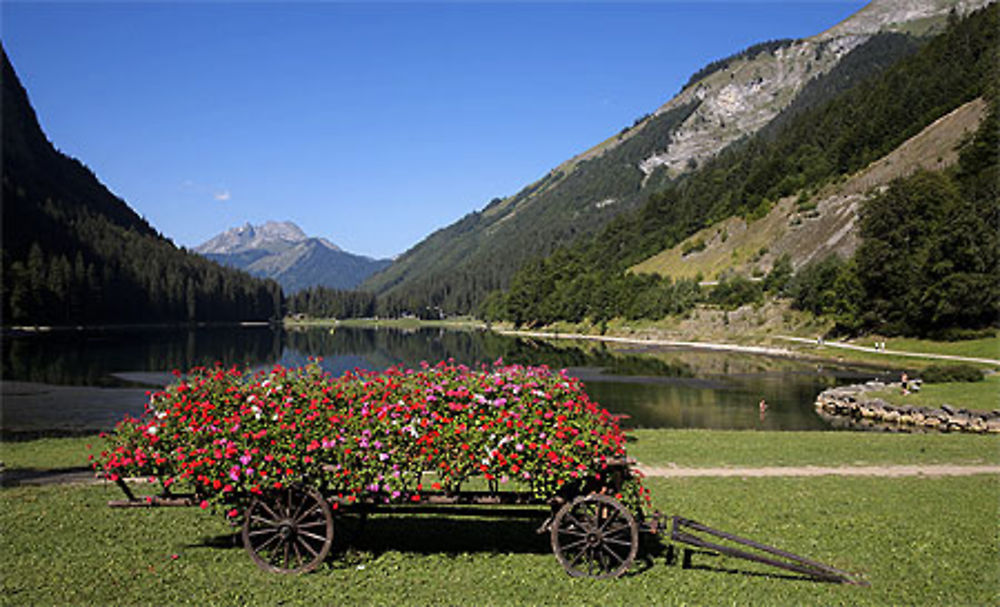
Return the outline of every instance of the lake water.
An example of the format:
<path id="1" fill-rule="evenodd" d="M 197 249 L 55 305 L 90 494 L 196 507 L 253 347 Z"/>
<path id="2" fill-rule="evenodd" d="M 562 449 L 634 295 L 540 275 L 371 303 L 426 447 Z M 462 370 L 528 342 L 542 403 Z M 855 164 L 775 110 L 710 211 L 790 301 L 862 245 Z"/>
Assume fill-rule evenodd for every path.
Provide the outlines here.
<path id="1" fill-rule="evenodd" d="M 141 414 L 147 389 L 170 382 L 170 370 L 217 362 L 263 368 L 277 363 L 288 366 L 304 365 L 310 357 L 323 357 L 322 366 L 336 375 L 357 367 L 380 370 L 392 365 L 415 366 L 422 361 L 435 362 L 450 358 L 470 366 L 502 359 L 507 362 L 565 368 L 583 380 L 591 397 L 611 411 L 629 416 L 624 423 L 630 427 L 788 430 L 819 430 L 828 426 L 812 409 L 816 394 L 828 387 L 886 376 L 871 369 L 757 355 L 688 349 L 632 348 L 590 342 L 548 341 L 503 336 L 487 331 L 364 329 L 349 328 L 293 330 L 255 327 L 247 328 L 162 329 L 62 332 L 4 337 L 2 354 L 4 394 L 0 428 L 5 432 L 57 430 L 74 431 L 110 426 L 126 413 Z M 762 419 L 757 406 L 762 397 L 769 405 Z"/>

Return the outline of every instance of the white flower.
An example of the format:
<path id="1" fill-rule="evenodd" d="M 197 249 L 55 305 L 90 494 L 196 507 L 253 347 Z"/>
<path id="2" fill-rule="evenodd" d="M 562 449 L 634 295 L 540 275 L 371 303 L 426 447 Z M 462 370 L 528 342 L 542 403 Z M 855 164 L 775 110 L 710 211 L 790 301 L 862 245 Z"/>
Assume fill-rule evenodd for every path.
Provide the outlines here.
<path id="1" fill-rule="evenodd" d="M 153 425 L 154 426 L 150 426 L 147 430 L 147 433 L 152 435 L 156 435 L 158 430 L 157 426 Z"/>

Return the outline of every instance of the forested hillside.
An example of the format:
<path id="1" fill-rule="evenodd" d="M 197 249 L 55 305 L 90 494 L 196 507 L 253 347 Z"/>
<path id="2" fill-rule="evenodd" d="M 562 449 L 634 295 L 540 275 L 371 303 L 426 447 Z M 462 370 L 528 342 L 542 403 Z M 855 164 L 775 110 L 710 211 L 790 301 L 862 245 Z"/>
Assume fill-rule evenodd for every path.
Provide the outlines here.
<path id="1" fill-rule="evenodd" d="M 280 314 L 281 292 L 277 283 L 255 279 L 242 272 L 232 271 L 172 245 L 124 202 L 109 192 L 86 166 L 56 150 L 43 134 L 25 91 L 3 51 L 2 94 L 3 161 L 2 250 L 3 287 L 2 314 L 4 325 L 32 324 L 61 325 L 67 324 L 270 319 Z"/>
<path id="2" fill-rule="evenodd" d="M 907 31 L 907 20 L 920 18 L 920 31 L 943 31 L 946 22 L 946 5 L 920 5 L 917 10 L 894 0 L 875 0 L 873 4 L 830 30 L 807 39 L 767 41 L 710 64 L 692 76 L 683 90 L 665 104 L 589 150 L 569 159 L 513 196 L 494 199 L 489 205 L 428 237 L 362 286 L 379 294 L 379 311 L 385 315 L 441 309 L 447 314 L 473 312 L 491 290 L 509 288 L 514 273 L 527 263 L 597 234 L 617 218 L 633 216 L 654 195 L 677 188 L 675 181 L 711 162 L 726 146 L 743 144 L 762 128 L 773 134 L 797 115 L 821 104 L 915 51 L 922 41 L 907 35 L 885 31 Z M 794 189 L 829 172 L 815 165 L 811 174 L 794 176 L 780 185 L 783 190 Z M 723 199 L 715 211 L 728 214 L 734 205 Z M 770 180 L 769 170 L 758 170 L 756 180 Z M 763 195 L 745 203 L 762 207 Z M 811 166 L 816 159 L 811 157 L 803 160 Z"/>
<path id="3" fill-rule="evenodd" d="M 996 263 L 997 206 L 995 154 L 989 155 L 991 137 L 995 142 L 998 10 L 995 3 L 964 19 L 951 18 L 947 31 L 886 69 L 852 83 L 825 103 L 813 99 L 790 108 L 792 113 L 745 142 L 732 146 L 699 169 L 654 195 L 639 212 L 620 216 L 597 235 L 527 266 L 513 278 L 509 292 L 492 294 L 483 313 L 527 325 L 588 318 L 597 322 L 613 317 L 656 318 L 685 309 L 703 297 L 695 284 L 625 273 L 630 266 L 676 244 L 698 229 L 735 214 L 751 220 L 765 215 L 778 198 L 813 189 L 862 168 L 886 154 L 945 113 L 979 96 L 988 98 L 992 114 L 951 174 L 920 175 L 895 185 L 885 197 L 873 200 L 863 212 L 863 244 L 854 268 L 841 276 L 843 284 L 836 288 L 829 282 L 823 287 L 852 302 L 838 308 L 844 329 L 875 328 L 898 332 L 934 331 L 953 325 L 975 328 L 997 322 L 996 291 L 986 286 L 1000 284 Z M 734 278 L 713 295 L 719 303 L 749 301 L 761 287 Z M 934 234 L 911 248 L 900 246 L 889 228 Z M 966 234 L 978 236 L 977 245 L 964 243 L 957 235 L 937 237 L 946 226 L 960 221 Z M 910 209 L 913 213 L 886 223 L 878 218 L 896 208 Z M 787 280 L 788 264 L 782 264 L 782 275 L 767 284 L 778 290 Z M 906 310 L 897 309 L 908 296 L 914 298 Z M 915 237 L 899 236 L 912 245 Z"/>
<path id="4" fill-rule="evenodd" d="M 570 172 L 555 170 L 511 198 L 495 200 L 480 212 L 473 212 L 455 224 L 437 232 L 406 253 L 391 266 L 362 285 L 379 293 L 382 312 L 390 316 L 406 311 L 440 307 L 450 311 L 469 311 L 489 292 L 506 284 L 511 274 L 529 259 L 550 253 L 556 245 L 594 232 L 618 214 L 636 208 L 642 201 L 646 185 L 639 164 L 642 159 L 668 143 L 672 131 L 696 106 L 691 104 L 652 118 L 642 131 L 598 157 L 580 162 Z"/>

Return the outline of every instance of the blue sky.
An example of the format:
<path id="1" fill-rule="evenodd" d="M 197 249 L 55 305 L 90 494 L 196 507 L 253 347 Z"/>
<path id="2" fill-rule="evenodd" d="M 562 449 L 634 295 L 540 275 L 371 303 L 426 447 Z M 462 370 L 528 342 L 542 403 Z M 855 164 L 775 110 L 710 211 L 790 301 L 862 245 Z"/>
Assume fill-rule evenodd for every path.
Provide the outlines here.
<path id="1" fill-rule="evenodd" d="M 395 255 L 496 197 L 511 195 L 571 156 L 591 147 L 670 99 L 699 67 L 760 41 L 817 34 L 856 12 L 864 2 L 835 2 L 453 3 L 92 3 L 4 2 L 0 6 L 3 45 L 28 92 L 47 136 L 61 150 L 88 164 L 105 184 L 178 245 L 193 247 L 231 226 L 271 219 L 296 221 L 309 235 L 326 237 L 349 251 L 380 258 Z"/>

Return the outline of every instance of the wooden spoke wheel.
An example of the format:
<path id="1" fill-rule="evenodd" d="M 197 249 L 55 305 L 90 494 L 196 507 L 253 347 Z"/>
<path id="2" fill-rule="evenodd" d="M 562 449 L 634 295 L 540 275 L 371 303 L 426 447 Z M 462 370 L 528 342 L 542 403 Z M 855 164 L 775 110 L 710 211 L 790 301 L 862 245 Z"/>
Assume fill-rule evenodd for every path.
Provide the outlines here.
<path id="1" fill-rule="evenodd" d="M 281 573 L 303 573 L 315 569 L 328 555 L 332 544 L 334 531 L 332 511 L 326 499 L 317 490 L 300 487 L 289 487 L 268 493 L 253 500 L 246 513 L 242 533 L 244 546 L 253 560 L 261 569 Z"/>
<path id="2" fill-rule="evenodd" d="M 632 513 L 618 501 L 606 495 L 595 494 L 578 497 L 565 505 L 558 511 L 550 527 L 551 544 L 556 557 L 570 576 L 578 577 L 608 578 L 621 576 L 632 564 L 637 553 L 639 541 L 639 528 Z"/>

